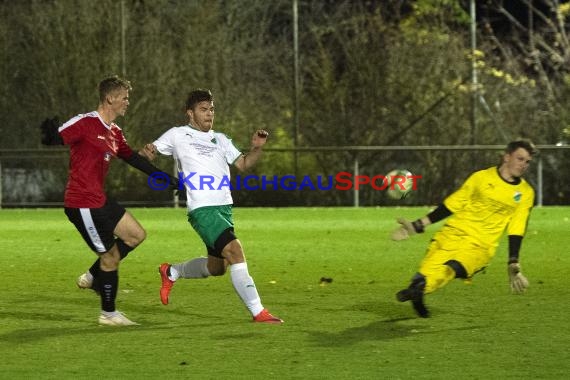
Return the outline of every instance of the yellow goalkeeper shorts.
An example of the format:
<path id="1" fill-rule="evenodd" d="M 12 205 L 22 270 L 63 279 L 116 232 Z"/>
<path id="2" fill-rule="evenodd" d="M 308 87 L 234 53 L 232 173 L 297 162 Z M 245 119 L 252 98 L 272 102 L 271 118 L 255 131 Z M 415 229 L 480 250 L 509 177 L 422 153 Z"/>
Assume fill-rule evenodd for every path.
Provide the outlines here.
<path id="1" fill-rule="evenodd" d="M 496 247 L 483 246 L 465 236 L 461 237 L 457 236 L 437 236 L 437 234 L 429 245 L 426 255 L 420 265 L 419 272 L 427 277 L 441 272 L 441 266 L 450 260 L 455 260 L 462 264 L 466 271 L 468 279 L 486 267 L 495 254 Z"/>

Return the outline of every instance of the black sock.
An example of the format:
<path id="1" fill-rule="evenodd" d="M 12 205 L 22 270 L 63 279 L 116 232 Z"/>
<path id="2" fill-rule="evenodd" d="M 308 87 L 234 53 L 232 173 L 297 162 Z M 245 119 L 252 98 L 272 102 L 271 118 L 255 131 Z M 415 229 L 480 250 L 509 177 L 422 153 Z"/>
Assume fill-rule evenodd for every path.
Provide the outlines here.
<path id="1" fill-rule="evenodd" d="M 423 292 L 424 289 L 426 285 L 426 280 L 425 276 L 418 272 L 412 277 L 411 285 L 408 288 Z"/>
<path id="2" fill-rule="evenodd" d="M 118 270 L 108 272 L 100 270 L 99 275 L 98 279 L 100 289 L 101 305 L 102 310 L 109 312 L 115 311 L 115 301 L 118 289 Z"/>
<path id="3" fill-rule="evenodd" d="M 98 258 L 92 265 L 89 269 L 89 271 L 94 278 L 96 278 L 99 276 L 100 268 L 100 259 Z"/>
<path id="4" fill-rule="evenodd" d="M 123 260 L 134 248 L 129 246 L 120 239 L 118 237 L 115 241 L 120 254 L 120 259 Z M 100 268 L 100 259 L 97 259 L 90 268 L 89 271 L 94 278 L 97 278 L 99 274 Z"/>
<path id="5" fill-rule="evenodd" d="M 128 245 L 122 240 L 118 238 L 114 240 L 115 241 L 117 245 L 120 255 L 120 259 L 123 260 L 134 248 Z"/>

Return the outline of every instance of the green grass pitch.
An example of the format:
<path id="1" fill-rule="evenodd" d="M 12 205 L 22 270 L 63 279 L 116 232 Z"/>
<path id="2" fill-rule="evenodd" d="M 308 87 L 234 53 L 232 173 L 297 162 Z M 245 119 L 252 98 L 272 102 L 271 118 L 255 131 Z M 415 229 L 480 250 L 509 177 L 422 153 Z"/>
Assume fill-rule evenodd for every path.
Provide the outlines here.
<path id="1" fill-rule="evenodd" d="M 119 328 L 97 326 L 99 300 L 92 291 L 78 289 L 74 281 L 95 259 L 60 209 L 40 210 L 0 210 L 0 261 L 1 275 L 0 320 L 0 379 L 17 379 L 337 379 L 566 379 L 570 370 L 568 358 L 569 328 L 570 208 L 548 207 L 534 209 L 521 253 L 523 271 L 530 281 L 530 289 L 522 296 L 511 295 L 506 272 L 506 238 L 490 266 L 469 285 L 457 280 L 426 298 L 433 318 L 417 319 L 408 303 L 397 303 L 393 294 L 408 284 L 437 225 L 405 242 L 391 242 L 388 237 L 398 215 L 416 219 L 429 208 L 333 208 L 235 209 L 236 232 L 243 243 L 250 268 L 265 307 L 286 321 L 283 325 L 255 325 L 233 289 L 228 275 L 200 280 L 179 280 L 171 292 L 171 305 L 160 304 L 158 266 L 162 262 L 179 262 L 205 253 L 201 242 L 186 220 L 184 209 L 129 209 L 147 230 L 148 239 L 121 264 L 118 308 L 142 326 Z M 332 278 L 332 282 L 320 285 L 321 276 Z"/>

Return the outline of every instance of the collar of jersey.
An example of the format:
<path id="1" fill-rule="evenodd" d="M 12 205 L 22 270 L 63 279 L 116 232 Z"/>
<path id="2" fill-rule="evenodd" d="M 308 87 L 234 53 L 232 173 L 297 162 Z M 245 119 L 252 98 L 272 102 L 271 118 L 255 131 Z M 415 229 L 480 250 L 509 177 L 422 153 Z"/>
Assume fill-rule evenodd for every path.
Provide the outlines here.
<path id="1" fill-rule="evenodd" d="M 500 179 L 507 184 L 512 185 L 517 185 L 521 183 L 521 178 L 519 177 L 512 177 L 515 179 L 511 182 L 507 181 L 506 179 L 502 177 L 499 170 L 501 166 L 497 166 L 496 168 L 496 172 Z"/>
<path id="2" fill-rule="evenodd" d="M 215 135 L 214 134 L 214 130 L 212 129 L 206 132 L 199 130 L 201 129 L 196 128 L 190 124 L 187 124 L 188 127 L 194 131 L 201 133 L 208 134 L 211 136 Z"/>
<path id="3" fill-rule="evenodd" d="M 93 114 L 97 116 L 103 125 L 109 130 L 111 130 L 111 128 L 113 123 L 111 123 L 111 125 L 107 125 L 100 115 L 97 111 L 93 111 Z"/>

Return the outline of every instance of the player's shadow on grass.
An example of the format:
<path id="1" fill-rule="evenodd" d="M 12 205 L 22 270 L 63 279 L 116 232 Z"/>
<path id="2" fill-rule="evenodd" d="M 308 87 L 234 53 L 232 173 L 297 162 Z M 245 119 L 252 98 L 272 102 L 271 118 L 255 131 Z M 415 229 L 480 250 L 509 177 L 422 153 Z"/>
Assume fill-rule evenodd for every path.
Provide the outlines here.
<path id="1" fill-rule="evenodd" d="M 314 331 L 308 332 L 310 338 L 316 345 L 328 347 L 341 345 L 348 346 L 365 341 L 384 341 L 404 338 L 409 336 L 413 336 L 429 334 L 442 334 L 442 329 L 432 329 L 431 319 L 425 319 L 413 316 L 413 311 L 408 312 L 403 309 L 398 308 L 398 304 L 389 302 L 376 302 L 372 303 L 355 305 L 350 308 L 351 311 L 364 311 L 373 313 L 379 316 L 378 320 L 363 326 L 349 327 L 335 332 L 325 331 Z M 485 326 L 462 326 L 460 327 L 443 329 L 444 331 L 455 330 L 463 330 L 470 331 L 477 329 L 485 328 Z"/>
<path id="2" fill-rule="evenodd" d="M 41 328 L 21 329 L 8 332 L 0 335 L 0 340 L 6 343 L 10 343 L 18 345 L 25 344 L 32 344 L 42 340 L 76 335 L 79 336 L 83 336 L 105 334 L 130 334 L 142 326 L 136 326 L 122 327 L 118 328 L 105 326 L 99 326 L 92 324 L 86 327 L 84 323 L 82 327 L 63 327 Z M 164 330 L 171 329 L 167 325 L 163 327 Z"/>
<path id="3" fill-rule="evenodd" d="M 18 344 L 32 344 L 42 340 L 77 335 L 82 336 L 106 334 L 134 334 L 160 330 L 170 331 L 174 328 L 182 328 L 188 326 L 188 323 L 183 321 L 179 323 L 167 323 L 145 322 L 144 320 L 136 319 L 142 324 L 138 326 L 115 327 L 98 325 L 96 319 L 74 318 L 65 318 L 66 325 L 60 328 L 63 317 L 48 313 L 33 313 L 35 316 L 18 313 L 18 317 L 22 319 L 35 319 L 60 321 L 57 327 L 53 326 L 48 326 L 36 328 L 20 328 L 0 334 L 0 342 Z M 204 328 L 212 326 L 208 320 L 202 323 L 193 323 L 192 328 Z M 6 317 L 6 313 L 0 311 L 0 318 Z"/>
<path id="4" fill-rule="evenodd" d="M 40 320 L 59 320 L 63 321 L 74 320 L 64 313 L 75 314 L 78 308 L 84 307 L 91 313 L 96 312 L 100 302 L 99 296 L 90 290 L 82 290 L 74 289 L 75 292 L 69 294 L 64 297 L 54 296 L 47 294 L 30 294 L 21 298 L 10 302 L 14 305 L 13 310 L 17 311 L 17 315 L 25 315 L 25 318 Z M 127 311 L 132 315 L 144 315 L 150 312 L 162 312 L 172 315 L 177 315 L 185 318 L 192 317 L 201 319 L 211 317 L 206 313 L 198 313 L 192 310 L 188 305 L 188 300 L 181 300 L 177 304 L 165 306 L 160 303 L 158 294 L 148 295 L 126 298 L 124 294 L 120 293 L 120 304 L 117 308 L 122 311 Z M 55 310 L 51 313 L 47 313 L 48 308 L 42 308 L 43 312 L 35 313 L 26 313 L 22 308 L 37 310 L 37 305 L 49 305 L 49 310 Z M 5 311 L 0 311 L 1 315 Z"/>
<path id="5" fill-rule="evenodd" d="M 395 339 L 399 339 L 414 334 L 410 331 L 417 329 L 421 329 L 420 325 L 398 325 L 396 322 L 381 320 L 364 326 L 352 327 L 346 329 L 338 332 L 328 332 L 324 331 L 318 332 L 309 332 L 310 339 L 314 344 L 325 347 L 342 346 L 350 346 L 365 341 L 378 341 Z"/>
<path id="6" fill-rule="evenodd" d="M 188 326 L 188 317 L 193 316 L 192 328 L 203 328 L 212 326 L 209 316 L 179 310 L 171 310 L 167 313 L 162 311 L 162 305 L 155 307 L 129 307 L 129 311 L 132 311 L 132 315 L 138 315 L 134 319 L 141 326 L 118 327 L 100 326 L 97 321 L 98 313 L 89 307 L 89 311 L 82 313 L 76 308 L 71 309 L 69 305 L 73 303 L 68 299 L 64 300 L 53 298 L 53 311 L 39 310 L 27 311 L 17 307 L 13 310 L 0 310 L 0 320 L 18 320 L 18 326 L 0 333 L 0 342 L 14 343 L 18 344 L 33 343 L 47 339 L 69 336 L 90 334 L 94 335 L 111 333 L 116 334 L 143 332 L 153 330 L 169 330 L 175 327 Z M 77 302 L 76 306 L 80 305 L 79 310 L 83 307 L 82 302 Z M 45 301 L 53 297 L 40 297 Z M 172 318 L 165 319 L 169 314 Z M 181 314 L 186 318 L 180 318 Z"/>

